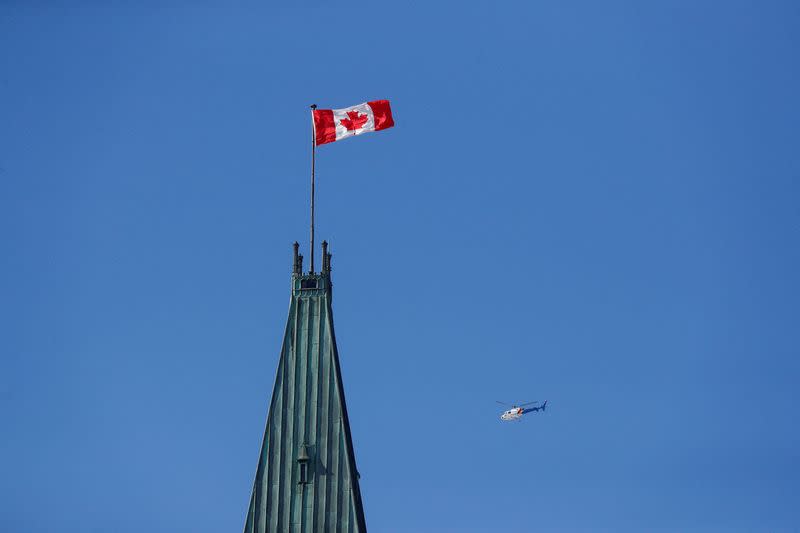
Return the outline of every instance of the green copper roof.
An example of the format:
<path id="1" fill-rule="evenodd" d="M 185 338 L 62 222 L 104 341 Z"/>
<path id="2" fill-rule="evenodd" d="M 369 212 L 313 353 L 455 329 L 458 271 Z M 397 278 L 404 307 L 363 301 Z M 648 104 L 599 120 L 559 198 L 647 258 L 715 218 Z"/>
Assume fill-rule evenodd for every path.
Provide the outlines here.
<path id="1" fill-rule="evenodd" d="M 302 274 L 302 256 L 298 256 L 296 243 L 291 300 L 285 334 L 245 527 L 244 533 L 289 532 L 365 532 L 366 528 L 334 332 L 331 303 L 330 257 L 323 242 L 323 268 L 320 274 Z"/>

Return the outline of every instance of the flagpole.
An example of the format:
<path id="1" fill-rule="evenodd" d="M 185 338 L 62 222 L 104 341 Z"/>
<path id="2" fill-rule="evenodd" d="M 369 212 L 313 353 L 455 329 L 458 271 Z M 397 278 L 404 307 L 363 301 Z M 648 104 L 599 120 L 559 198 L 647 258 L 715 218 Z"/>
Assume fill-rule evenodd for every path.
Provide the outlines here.
<path id="1" fill-rule="evenodd" d="M 310 243 L 310 268 L 309 273 L 314 274 L 314 237 L 315 223 L 314 219 L 315 211 L 315 145 L 316 147 L 315 137 L 314 118 L 313 113 L 317 106 L 315 103 L 310 106 L 312 115 L 312 154 L 311 177 L 311 204 Z"/>

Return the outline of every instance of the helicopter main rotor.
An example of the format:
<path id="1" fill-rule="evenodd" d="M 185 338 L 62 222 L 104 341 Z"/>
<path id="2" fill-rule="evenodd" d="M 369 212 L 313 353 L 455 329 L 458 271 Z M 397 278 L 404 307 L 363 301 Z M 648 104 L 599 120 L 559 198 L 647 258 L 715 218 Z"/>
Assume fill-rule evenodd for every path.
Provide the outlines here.
<path id="1" fill-rule="evenodd" d="M 512 408 L 523 407 L 530 405 L 536 404 L 540 403 L 537 401 L 529 402 L 517 405 L 511 405 L 504 402 L 498 401 L 495 402 Z"/>

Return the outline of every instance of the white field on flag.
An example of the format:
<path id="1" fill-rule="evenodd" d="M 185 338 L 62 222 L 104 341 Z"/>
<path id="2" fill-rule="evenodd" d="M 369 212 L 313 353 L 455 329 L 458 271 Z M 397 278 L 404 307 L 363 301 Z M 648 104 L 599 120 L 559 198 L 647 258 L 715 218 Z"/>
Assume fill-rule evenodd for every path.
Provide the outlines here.
<path id="1" fill-rule="evenodd" d="M 375 123 L 373 110 L 366 102 L 352 107 L 332 110 L 336 129 L 336 140 L 363 133 L 375 131 Z"/>

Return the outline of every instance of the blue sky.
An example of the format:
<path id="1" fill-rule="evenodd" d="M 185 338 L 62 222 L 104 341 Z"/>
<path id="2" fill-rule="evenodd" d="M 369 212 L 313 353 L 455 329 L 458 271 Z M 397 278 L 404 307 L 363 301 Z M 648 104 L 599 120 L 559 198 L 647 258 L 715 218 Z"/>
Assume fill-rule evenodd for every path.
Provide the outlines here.
<path id="1" fill-rule="evenodd" d="M 0 12 L 0 530 L 12 532 L 228 532 L 243 526 L 286 316 L 292 241 L 308 246 L 309 104 L 339 108 L 374 99 L 391 99 L 397 127 L 318 148 L 318 239 L 332 243 L 337 334 L 368 526 L 377 532 L 678 531 L 792 531 L 800 522 L 800 426 L 796 412 L 800 357 L 800 132 L 800 7 L 789 1 L 563 1 L 274 5 L 266 2 L 1 2 Z M 548 412 L 502 425 L 496 401 L 547 400 Z"/>

